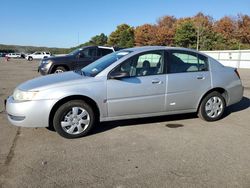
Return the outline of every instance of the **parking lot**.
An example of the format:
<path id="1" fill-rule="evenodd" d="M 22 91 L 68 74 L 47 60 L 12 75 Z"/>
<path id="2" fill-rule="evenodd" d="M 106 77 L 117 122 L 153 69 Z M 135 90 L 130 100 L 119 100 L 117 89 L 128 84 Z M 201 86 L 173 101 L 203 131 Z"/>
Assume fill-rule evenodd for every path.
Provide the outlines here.
<path id="1" fill-rule="evenodd" d="M 37 72 L 38 61 L 12 60 L 6 62 L 1 57 L 0 65 L 0 187 L 117 187 L 121 188 L 126 187 L 250 187 L 250 87 L 250 70 L 244 69 L 239 70 L 245 90 L 244 97 L 240 103 L 230 106 L 227 110 L 224 118 L 220 121 L 209 123 L 200 119 L 194 114 L 190 114 L 120 121 L 103 123 L 96 128 L 91 135 L 78 139 L 69 140 L 61 137 L 57 134 L 44 128 L 20 128 L 12 126 L 7 120 L 4 110 L 4 100 L 7 96 L 12 94 L 14 88 L 21 82 L 39 76 Z"/>

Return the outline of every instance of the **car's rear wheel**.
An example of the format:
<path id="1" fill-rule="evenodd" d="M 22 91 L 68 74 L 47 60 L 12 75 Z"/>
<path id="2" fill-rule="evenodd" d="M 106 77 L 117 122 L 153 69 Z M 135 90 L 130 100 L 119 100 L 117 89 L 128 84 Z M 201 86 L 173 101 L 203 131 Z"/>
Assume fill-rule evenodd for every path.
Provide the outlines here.
<path id="1" fill-rule="evenodd" d="M 56 67 L 55 71 L 54 69 L 54 73 L 58 74 L 56 73 L 62 73 L 66 71 L 66 69 L 64 67 L 60 66 L 58 67 Z"/>
<path id="2" fill-rule="evenodd" d="M 198 115 L 201 119 L 208 121 L 214 121 L 219 120 L 222 116 L 224 112 L 226 105 L 224 97 L 218 92 L 216 91 L 214 91 L 205 96 L 202 101 L 199 108 Z"/>
<path id="3" fill-rule="evenodd" d="M 33 60 L 33 57 L 28 57 L 28 60 L 31 61 Z"/>
<path id="4" fill-rule="evenodd" d="M 58 108 L 58 109 L 55 113 L 53 120 L 53 125 L 58 134 L 65 138 L 78 138 L 87 135 L 94 126 L 95 122 L 95 115 L 93 110 L 88 104 L 81 100 L 73 100 L 63 104 L 63 105 Z"/>

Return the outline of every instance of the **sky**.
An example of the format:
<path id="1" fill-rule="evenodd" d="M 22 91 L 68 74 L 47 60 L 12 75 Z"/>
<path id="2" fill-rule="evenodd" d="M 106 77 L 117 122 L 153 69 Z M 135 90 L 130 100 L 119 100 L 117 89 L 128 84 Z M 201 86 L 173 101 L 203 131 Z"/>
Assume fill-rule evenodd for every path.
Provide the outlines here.
<path id="1" fill-rule="evenodd" d="M 95 35 L 102 33 L 108 35 L 115 30 L 117 25 L 125 23 L 135 27 L 146 23 L 155 24 L 157 19 L 165 15 L 175 16 L 176 18 L 193 16 L 200 12 L 211 16 L 217 20 L 224 16 L 235 16 L 239 13 L 250 15 L 250 0 L 187 0 L 41 0 L 10 0 L 12 1 L 0 0 L 0 44 L 31 45 L 36 46 L 59 47 L 72 47 L 85 42 Z"/>

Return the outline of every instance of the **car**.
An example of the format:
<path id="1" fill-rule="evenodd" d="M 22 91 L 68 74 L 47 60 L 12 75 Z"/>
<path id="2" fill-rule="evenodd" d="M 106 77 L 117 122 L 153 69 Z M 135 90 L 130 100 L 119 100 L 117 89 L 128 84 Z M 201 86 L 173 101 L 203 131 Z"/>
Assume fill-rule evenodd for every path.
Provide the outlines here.
<path id="1" fill-rule="evenodd" d="M 9 58 L 21 58 L 21 53 L 8 53 L 6 56 Z"/>
<path id="2" fill-rule="evenodd" d="M 51 53 L 49 52 L 37 52 L 39 51 L 35 52 L 32 54 L 30 54 L 25 57 L 28 61 L 32 61 L 34 59 L 40 59 L 47 58 L 51 56 Z"/>
<path id="3" fill-rule="evenodd" d="M 8 54 L 5 53 L 2 53 L 1 51 L 0 56 L 0 57 L 4 57 Z"/>
<path id="4" fill-rule="evenodd" d="M 105 56 L 92 63 L 80 70 L 73 71 L 39 77 L 21 84 L 14 91 L 13 95 L 7 98 L 6 108 L 8 119 L 13 125 L 27 127 L 45 127 L 54 128 L 58 134 L 66 138 L 77 138 L 87 135 L 94 127 L 98 122 L 155 116 L 196 112 L 200 118 L 206 121 L 215 121 L 222 118 L 226 107 L 238 102 L 242 99 L 243 93 L 243 87 L 237 69 L 226 67 L 221 64 L 216 60 L 200 52 L 184 48 L 164 47 L 140 47 L 121 50 Z"/>
<path id="5" fill-rule="evenodd" d="M 116 50 L 112 47 L 96 46 L 87 46 L 75 50 L 67 55 L 63 56 L 57 56 L 51 57 L 41 60 L 41 62 L 38 68 L 38 73 L 39 71 L 41 75 L 44 75 L 56 73 L 61 73 L 67 71 L 69 71 L 82 68 L 93 62 L 101 57 L 111 53 L 115 51 Z"/>

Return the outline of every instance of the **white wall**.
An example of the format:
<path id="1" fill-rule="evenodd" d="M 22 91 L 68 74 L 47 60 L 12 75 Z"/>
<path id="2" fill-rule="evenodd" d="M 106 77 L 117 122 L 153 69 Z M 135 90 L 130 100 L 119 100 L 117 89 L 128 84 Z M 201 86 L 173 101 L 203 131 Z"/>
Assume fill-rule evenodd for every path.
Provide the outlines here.
<path id="1" fill-rule="evenodd" d="M 227 66 L 238 68 L 250 68 L 250 50 L 223 50 L 219 51 L 201 51 L 204 53 L 212 57 L 217 60 L 224 65 Z"/>

